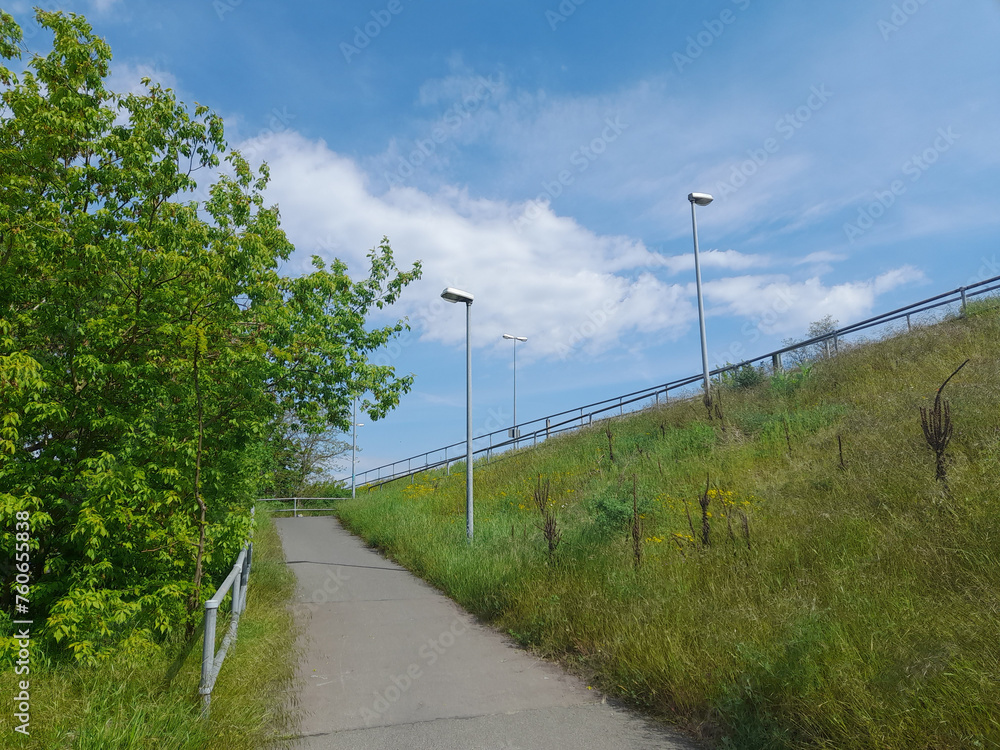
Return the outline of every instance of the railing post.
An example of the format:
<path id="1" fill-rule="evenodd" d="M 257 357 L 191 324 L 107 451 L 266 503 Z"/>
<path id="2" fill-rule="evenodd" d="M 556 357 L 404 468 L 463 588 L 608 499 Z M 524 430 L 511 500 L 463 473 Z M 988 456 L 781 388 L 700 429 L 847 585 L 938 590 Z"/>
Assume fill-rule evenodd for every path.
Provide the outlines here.
<path id="1" fill-rule="evenodd" d="M 772 369 L 775 373 L 783 371 L 782 355 L 779 353 L 775 353 L 777 354 L 772 355 Z"/>
<path id="2" fill-rule="evenodd" d="M 237 617 L 240 611 L 242 576 L 242 564 L 238 561 L 233 567 L 234 578 L 232 592 L 232 616 Z"/>
<path id="3" fill-rule="evenodd" d="M 911 318 L 910 314 L 906 314 L 906 319 L 908 331 L 912 330 L 911 322 Z"/>
<path id="4" fill-rule="evenodd" d="M 251 541 L 247 547 L 242 571 L 241 572 L 241 589 L 242 595 L 240 605 L 240 612 L 244 612 L 246 605 L 246 594 L 252 562 L 252 554 L 253 546 Z"/>
<path id="5" fill-rule="evenodd" d="M 967 302 L 966 287 L 960 287 L 961 297 L 962 302 L 961 305 L 961 315 L 964 316 L 966 315 L 967 307 Z"/>
<path id="6" fill-rule="evenodd" d="M 548 439 L 550 436 L 551 425 L 551 421 L 550 418 L 546 418 L 546 438 Z"/>
<path id="7" fill-rule="evenodd" d="M 214 667 L 214 654 L 217 616 L 217 604 L 211 606 L 208 600 L 205 604 L 204 633 L 201 683 L 199 689 L 202 696 L 202 716 L 207 717 L 210 711 L 211 689 L 211 680 Z"/>
<path id="8" fill-rule="evenodd" d="M 298 516 L 297 507 L 297 502 L 298 498 L 296 497 L 294 498 L 293 499 L 293 517 L 297 517 Z"/>

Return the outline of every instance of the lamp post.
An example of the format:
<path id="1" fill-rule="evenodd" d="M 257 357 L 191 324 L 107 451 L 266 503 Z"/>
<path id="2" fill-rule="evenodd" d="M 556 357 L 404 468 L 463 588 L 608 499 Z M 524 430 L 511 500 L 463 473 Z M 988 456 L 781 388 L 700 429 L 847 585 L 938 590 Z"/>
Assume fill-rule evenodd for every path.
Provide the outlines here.
<path id="1" fill-rule="evenodd" d="M 352 477 L 351 481 L 352 499 L 356 497 L 356 450 L 357 446 L 356 433 L 356 428 L 364 425 L 356 423 L 356 396 L 352 396 L 352 411 L 353 415 L 352 420 Z"/>
<path id="2" fill-rule="evenodd" d="M 467 410 L 466 469 L 467 481 L 466 494 L 467 536 L 470 543 L 473 538 L 473 444 L 472 421 L 472 401 L 471 392 L 472 388 L 471 331 L 471 308 L 474 298 L 473 294 L 457 289 L 449 287 L 443 290 L 441 297 L 447 301 L 455 303 L 464 302 L 466 307 L 467 391 Z"/>
<path id="3" fill-rule="evenodd" d="M 511 431 L 511 436 L 515 441 L 515 449 L 517 446 L 517 440 L 519 436 L 517 427 L 516 410 L 516 348 L 517 342 L 527 342 L 526 338 L 505 333 L 501 336 L 504 340 L 513 340 L 513 427 Z"/>
<path id="4" fill-rule="evenodd" d="M 700 267 L 698 237 L 695 205 L 707 206 L 714 200 L 712 195 L 704 193 L 692 193 L 688 195 L 688 199 L 691 204 L 694 245 L 697 296 L 699 317 L 705 396 L 704 400 L 707 408 L 711 408 L 710 374 L 708 360 L 705 320 Z"/>

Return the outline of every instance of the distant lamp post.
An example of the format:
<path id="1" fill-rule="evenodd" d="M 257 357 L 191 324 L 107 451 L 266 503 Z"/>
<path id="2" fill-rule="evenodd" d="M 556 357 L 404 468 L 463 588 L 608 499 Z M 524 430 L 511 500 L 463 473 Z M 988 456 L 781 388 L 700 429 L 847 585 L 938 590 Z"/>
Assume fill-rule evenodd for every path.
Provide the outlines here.
<path id="1" fill-rule="evenodd" d="M 467 533 L 470 542 L 473 538 L 473 444 L 472 421 L 472 401 L 471 392 L 472 388 L 471 331 L 471 308 L 474 298 L 473 294 L 457 289 L 449 287 L 443 290 L 441 297 L 450 302 L 457 303 L 462 302 L 466 304 L 467 384 L 467 438 L 466 465 L 467 485 L 466 489 Z"/>
<path id="2" fill-rule="evenodd" d="M 503 340 L 513 340 L 513 426 L 510 435 L 515 441 L 515 449 L 517 446 L 517 441 L 519 434 L 517 426 L 516 411 L 516 350 L 517 342 L 526 342 L 527 338 L 504 333 L 502 336 Z"/>
<path id="3" fill-rule="evenodd" d="M 356 408 L 356 395 L 352 399 L 353 406 L 352 429 L 352 476 L 351 481 L 352 499 L 356 497 L 356 461 L 357 439 L 357 426 L 365 426 L 356 422 L 357 413 Z"/>
<path id="4" fill-rule="evenodd" d="M 692 193 L 688 195 L 688 199 L 691 204 L 693 229 L 697 295 L 700 329 L 701 345 L 705 392 L 704 399 L 707 408 L 711 408 L 710 374 L 708 358 L 704 308 L 700 267 L 698 235 L 695 206 L 707 206 L 714 200 L 713 196 L 705 193 Z"/>

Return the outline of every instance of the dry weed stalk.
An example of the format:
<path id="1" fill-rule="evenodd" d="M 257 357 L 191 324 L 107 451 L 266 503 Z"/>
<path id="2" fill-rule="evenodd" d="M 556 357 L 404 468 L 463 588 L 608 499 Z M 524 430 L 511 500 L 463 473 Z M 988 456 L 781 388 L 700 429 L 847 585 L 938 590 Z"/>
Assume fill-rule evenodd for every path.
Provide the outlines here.
<path id="1" fill-rule="evenodd" d="M 709 494 L 710 480 L 708 474 L 706 477 L 706 488 L 700 499 L 700 503 L 702 510 L 702 542 L 703 546 L 711 546 L 710 535 L 710 526 L 709 522 L 708 509 L 710 502 Z"/>
<path id="2" fill-rule="evenodd" d="M 608 438 L 609 450 L 609 457 L 611 462 L 614 463 L 615 461 L 613 449 L 613 435 L 610 424 L 607 424 L 605 430 L 606 434 Z"/>
<path id="3" fill-rule="evenodd" d="M 539 527 L 547 543 L 549 560 L 553 559 L 554 553 L 560 542 L 562 533 L 558 526 L 554 511 L 549 501 L 550 482 L 547 478 L 544 488 L 541 483 L 541 475 L 539 475 L 534 493 L 534 501 L 541 515 L 542 523 Z"/>
<path id="4" fill-rule="evenodd" d="M 948 383 L 970 360 L 967 359 L 947 378 L 937 390 L 933 407 L 929 410 L 924 407 L 920 407 L 921 423 L 926 442 L 935 455 L 936 463 L 936 480 L 941 481 L 947 489 L 947 448 L 953 433 L 953 427 L 950 415 L 950 402 L 941 398 L 943 389 Z"/>
<path id="5" fill-rule="evenodd" d="M 749 523 L 747 514 L 741 509 L 737 510 L 740 514 L 742 526 L 747 547 L 749 552 L 751 549 Z"/>

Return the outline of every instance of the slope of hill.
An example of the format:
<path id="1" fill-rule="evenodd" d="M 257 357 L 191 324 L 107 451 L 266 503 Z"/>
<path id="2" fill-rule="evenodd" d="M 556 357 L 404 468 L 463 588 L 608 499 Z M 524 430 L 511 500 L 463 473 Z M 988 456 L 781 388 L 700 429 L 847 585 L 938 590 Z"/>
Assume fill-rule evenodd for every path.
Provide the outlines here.
<path id="1" fill-rule="evenodd" d="M 572 665 L 605 690 L 729 748 L 1000 748 L 1000 386 L 1000 315 L 994 301 L 972 305 L 967 316 L 851 348 L 802 370 L 775 377 L 746 377 L 723 388 L 711 419 L 700 402 L 679 402 L 606 422 L 475 467 L 476 536 L 471 546 L 465 539 L 463 470 L 429 473 L 345 500 L 339 514 L 347 526 L 524 644 Z M 967 363 L 948 383 L 935 413 L 936 389 L 967 359 Z"/>

